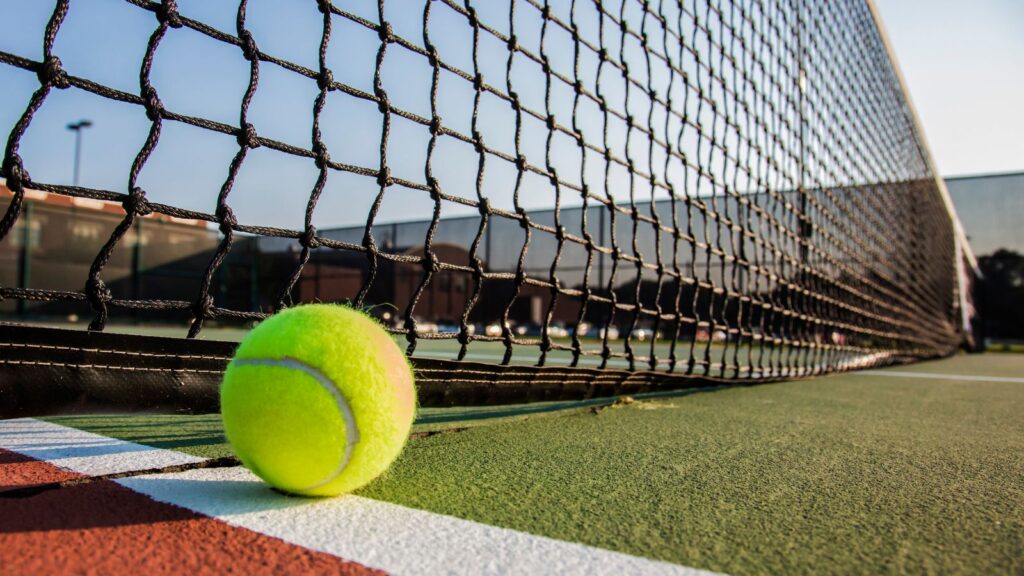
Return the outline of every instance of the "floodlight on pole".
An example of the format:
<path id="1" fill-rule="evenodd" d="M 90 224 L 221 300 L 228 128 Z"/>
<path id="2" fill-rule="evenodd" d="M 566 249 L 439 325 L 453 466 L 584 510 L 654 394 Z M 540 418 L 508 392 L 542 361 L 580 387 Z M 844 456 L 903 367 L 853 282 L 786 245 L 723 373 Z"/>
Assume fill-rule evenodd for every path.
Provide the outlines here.
<path id="1" fill-rule="evenodd" d="M 73 185 L 78 187 L 79 181 L 81 149 L 81 133 L 83 129 L 92 126 L 92 121 L 87 119 L 82 119 L 77 122 L 71 123 L 67 125 L 67 129 L 75 133 L 75 147 L 73 171 Z"/>

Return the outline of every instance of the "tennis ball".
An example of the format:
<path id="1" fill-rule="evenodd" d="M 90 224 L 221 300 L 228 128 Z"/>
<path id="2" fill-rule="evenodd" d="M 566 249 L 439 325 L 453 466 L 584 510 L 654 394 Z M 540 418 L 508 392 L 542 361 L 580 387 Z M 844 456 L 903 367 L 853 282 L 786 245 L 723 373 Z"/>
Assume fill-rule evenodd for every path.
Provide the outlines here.
<path id="1" fill-rule="evenodd" d="M 400 452 L 410 432 L 416 406 L 412 369 L 403 353 L 383 328 L 367 315 L 346 306 L 317 304 L 290 308 L 263 321 L 243 339 L 225 373 L 220 391 L 221 409 L 227 439 L 243 464 L 271 485 L 291 493 L 314 496 L 328 496 L 349 492 L 366 484 L 386 470 Z"/>

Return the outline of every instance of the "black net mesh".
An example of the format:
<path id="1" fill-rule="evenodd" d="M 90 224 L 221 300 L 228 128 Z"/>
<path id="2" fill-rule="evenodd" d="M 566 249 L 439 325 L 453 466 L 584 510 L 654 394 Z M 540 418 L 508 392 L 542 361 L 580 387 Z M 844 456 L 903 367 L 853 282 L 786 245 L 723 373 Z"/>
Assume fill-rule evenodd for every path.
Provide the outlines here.
<path id="1" fill-rule="evenodd" d="M 865 0 L 654 0 L 287 2 L 273 4 L 285 28 L 296 14 L 317 25 L 286 30 L 296 40 L 284 56 L 264 46 L 246 16 L 268 2 L 240 1 L 232 30 L 190 15 L 185 2 L 126 0 L 131 19 L 147 36 L 134 88 L 62 64 L 61 39 L 68 21 L 94 8 L 87 2 L 58 1 L 46 25 L 39 57 L 0 50 L 0 72 L 36 83 L 16 111 L 3 99 L 12 122 L 1 169 L 10 192 L 0 230 L 11 264 L 0 289 L 8 313 L 33 305 L 68 305 L 91 317 L 90 330 L 101 330 L 120 313 L 188 322 L 188 338 L 213 323 L 250 322 L 302 301 L 329 300 L 370 307 L 407 341 L 409 355 L 506 364 L 518 363 L 757 379 L 817 373 L 950 354 L 963 339 L 960 248 L 955 224 L 871 7 Z M 123 186 L 76 186 L 45 176 L 21 150 L 60 93 L 82 91 L 127 114 L 146 115 Z M 189 189 L 196 202 L 155 197 L 145 178 L 161 162 L 180 175 L 193 170 L 183 149 L 165 141 L 181 125 L 232 148 L 216 185 Z M 203 63 L 178 57 L 173 47 L 180 34 L 207 43 L 210 58 L 225 52 L 245 69 L 233 93 L 173 75 Z M 13 263 L 34 232 L 62 236 L 77 267 L 26 278 Z M 301 114 L 311 123 L 303 141 L 276 137 L 253 118 L 262 93 L 287 83 L 304 96 L 276 101 L 279 115 Z M 33 192 L 120 204 L 119 213 L 54 212 L 47 220 L 28 213 Z M 176 82 L 233 114 L 196 115 L 161 95 L 177 91 Z M 263 166 L 280 194 L 271 200 L 248 197 L 246 171 Z M 102 217 L 110 222 L 90 243 L 72 241 L 76 221 Z M 157 226 L 168 218 L 198 220 L 173 247 Z M 305 206 L 296 226 L 271 225 L 274 211 Z M 142 245 L 155 260 L 148 275 L 132 273 Z M 267 208 L 250 223 L 240 215 Z M 153 272 L 173 261 L 175 274 Z"/>

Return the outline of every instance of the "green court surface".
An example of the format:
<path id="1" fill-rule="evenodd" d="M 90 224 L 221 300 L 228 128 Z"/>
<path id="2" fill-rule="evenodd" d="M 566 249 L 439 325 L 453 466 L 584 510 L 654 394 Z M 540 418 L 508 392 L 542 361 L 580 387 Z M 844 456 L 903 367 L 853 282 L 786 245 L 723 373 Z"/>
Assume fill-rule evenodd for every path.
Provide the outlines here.
<path id="1" fill-rule="evenodd" d="M 560 539 L 732 574 L 813 573 L 1023 573 L 1024 562 L 1024 355 L 965 356 L 866 373 L 852 373 L 752 387 L 735 387 L 623 401 L 421 411 L 416 434 L 393 469 L 361 492 L 364 496 Z M 55 422 L 127 440 L 207 456 L 229 455 L 217 416 L 57 417 Z"/>

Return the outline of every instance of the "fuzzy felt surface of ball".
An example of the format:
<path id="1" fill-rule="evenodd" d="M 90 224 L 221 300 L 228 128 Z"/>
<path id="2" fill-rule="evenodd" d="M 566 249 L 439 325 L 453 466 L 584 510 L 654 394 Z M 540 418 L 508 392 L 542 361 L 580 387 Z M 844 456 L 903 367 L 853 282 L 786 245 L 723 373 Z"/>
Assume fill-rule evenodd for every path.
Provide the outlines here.
<path id="1" fill-rule="evenodd" d="M 416 397 L 412 370 L 406 357 L 381 325 L 365 314 L 344 305 L 314 304 L 289 308 L 263 321 L 243 339 L 225 373 L 220 392 L 221 410 L 226 436 L 242 463 L 265 481 L 283 491 L 307 496 L 329 496 L 350 492 L 370 482 L 386 470 L 401 451 L 409 435 L 415 413 Z"/>

